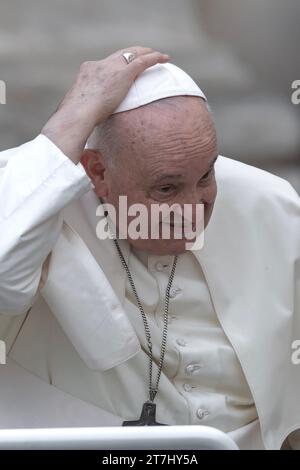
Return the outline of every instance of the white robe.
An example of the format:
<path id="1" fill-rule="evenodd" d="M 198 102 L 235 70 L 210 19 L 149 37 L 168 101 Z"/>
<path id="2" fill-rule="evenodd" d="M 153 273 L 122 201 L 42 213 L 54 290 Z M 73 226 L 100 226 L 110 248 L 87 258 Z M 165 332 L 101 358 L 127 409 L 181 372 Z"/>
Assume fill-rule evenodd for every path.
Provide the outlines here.
<path id="1" fill-rule="evenodd" d="M 40 309 L 54 315 L 86 366 L 99 371 L 105 371 L 124 363 L 140 351 L 140 343 L 123 309 L 125 290 L 125 274 L 119 267 L 119 261 L 109 240 L 96 245 L 86 223 L 88 197 L 92 191 L 89 180 L 80 164 L 76 166 L 66 157 L 45 136 L 39 136 L 32 142 L 0 154 L 0 164 L 4 167 L 0 184 L 0 225 L 1 235 L 0 258 L 0 311 L 3 315 L 0 324 L 0 335 L 11 347 L 20 329 L 26 313 L 31 306 L 31 315 L 38 314 Z M 299 197 L 287 182 L 270 174 L 221 156 L 216 165 L 216 174 L 219 191 L 213 215 L 206 232 L 205 245 L 198 255 L 212 298 L 218 318 L 239 359 L 257 408 L 264 444 L 267 449 L 278 449 L 289 434 L 300 427 L 300 366 L 292 363 L 292 342 L 300 338 L 300 212 Z M 39 302 L 38 287 L 44 300 Z"/>

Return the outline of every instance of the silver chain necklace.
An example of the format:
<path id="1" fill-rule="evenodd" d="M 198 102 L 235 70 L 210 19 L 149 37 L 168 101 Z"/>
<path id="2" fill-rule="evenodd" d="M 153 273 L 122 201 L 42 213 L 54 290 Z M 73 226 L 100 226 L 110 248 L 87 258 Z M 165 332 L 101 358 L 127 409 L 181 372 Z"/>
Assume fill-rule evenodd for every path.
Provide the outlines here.
<path id="1" fill-rule="evenodd" d="M 178 257 L 179 256 L 174 257 L 173 265 L 167 286 L 166 291 L 164 310 L 164 323 L 160 356 L 157 376 L 154 387 L 152 382 L 153 360 L 153 354 L 151 336 L 149 325 L 141 302 L 138 296 L 137 291 L 128 266 L 116 238 L 113 239 L 113 240 L 123 266 L 127 274 L 130 284 L 138 305 L 143 321 L 147 343 L 149 351 L 149 400 L 143 404 L 141 415 L 139 420 L 131 421 L 124 421 L 122 426 L 143 426 L 164 425 L 155 421 L 156 405 L 153 403 L 158 391 L 158 387 L 162 370 L 166 350 L 168 326 L 169 314 L 169 309 L 170 291 L 175 273 Z"/>

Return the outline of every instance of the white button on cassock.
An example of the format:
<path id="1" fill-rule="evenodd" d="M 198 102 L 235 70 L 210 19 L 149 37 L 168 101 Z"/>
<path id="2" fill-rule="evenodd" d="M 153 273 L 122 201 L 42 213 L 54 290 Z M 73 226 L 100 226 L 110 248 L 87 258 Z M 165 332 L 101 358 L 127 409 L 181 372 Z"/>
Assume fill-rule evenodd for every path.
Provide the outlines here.
<path id="1" fill-rule="evenodd" d="M 162 263 L 161 262 L 157 262 L 155 265 L 155 269 L 160 272 L 164 269 L 164 267 Z"/>
<path id="2" fill-rule="evenodd" d="M 170 298 L 175 298 L 181 291 L 182 290 L 178 287 L 175 286 L 171 288 L 170 291 Z"/>
<path id="3" fill-rule="evenodd" d="M 183 383 L 183 388 L 186 392 L 190 392 L 192 390 L 192 386 L 189 384 L 185 383 L 184 385 Z"/>
<path id="4" fill-rule="evenodd" d="M 202 364 L 191 364 L 187 366 L 186 365 L 185 371 L 186 369 L 186 373 L 190 375 L 193 374 L 197 373 L 203 366 Z"/>
<path id="5" fill-rule="evenodd" d="M 197 417 L 201 420 L 205 418 L 205 416 L 206 416 L 210 413 L 207 410 L 200 408 L 199 407 L 196 413 Z"/>

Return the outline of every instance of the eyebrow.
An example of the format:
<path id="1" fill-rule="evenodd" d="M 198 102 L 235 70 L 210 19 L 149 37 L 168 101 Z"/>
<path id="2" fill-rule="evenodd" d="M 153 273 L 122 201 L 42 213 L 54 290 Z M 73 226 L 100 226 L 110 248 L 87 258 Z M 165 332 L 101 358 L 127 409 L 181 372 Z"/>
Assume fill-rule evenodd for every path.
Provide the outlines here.
<path id="1" fill-rule="evenodd" d="M 163 180 L 168 179 L 175 179 L 183 177 L 183 175 L 181 174 L 170 174 L 166 173 L 159 176 L 159 177 L 153 182 L 158 183 Z M 211 169 L 217 160 L 219 156 L 218 154 L 213 160 L 210 165 L 208 170 L 204 173 L 204 175 Z"/>

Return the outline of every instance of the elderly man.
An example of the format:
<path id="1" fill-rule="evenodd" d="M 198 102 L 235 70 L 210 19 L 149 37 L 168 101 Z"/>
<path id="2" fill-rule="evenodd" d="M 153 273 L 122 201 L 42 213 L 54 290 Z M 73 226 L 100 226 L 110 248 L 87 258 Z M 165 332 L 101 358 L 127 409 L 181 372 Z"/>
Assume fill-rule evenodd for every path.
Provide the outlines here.
<path id="1" fill-rule="evenodd" d="M 296 349 L 300 336 L 300 207 L 298 195 L 287 182 L 268 173 L 218 155 L 215 129 L 205 96 L 188 75 L 168 62 L 168 56 L 144 47 L 134 47 L 115 53 L 100 62 L 84 62 L 72 88 L 36 139 L 0 155 L 2 170 L 0 183 L 1 203 L 0 291 L 1 339 L 6 340 L 10 359 L 58 389 L 110 413 L 125 425 L 198 424 L 213 426 L 228 433 L 242 449 L 279 449 L 284 444 L 297 448 L 297 431 L 300 427 L 300 368 Z M 138 203 L 149 209 L 155 204 L 203 206 L 204 210 L 205 241 L 200 250 L 186 249 L 187 237 L 175 238 L 175 215 L 170 224 L 170 237 L 149 237 L 121 236 L 120 224 L 107 217 L 108 227 L 116 231 L 116 237 L 98 237 L 99 207 L 111 204 L 120 216 L 120 195 L 127 195 L 128 208 Z M 189 226 L 197 225 L 193 211 Z"/>

